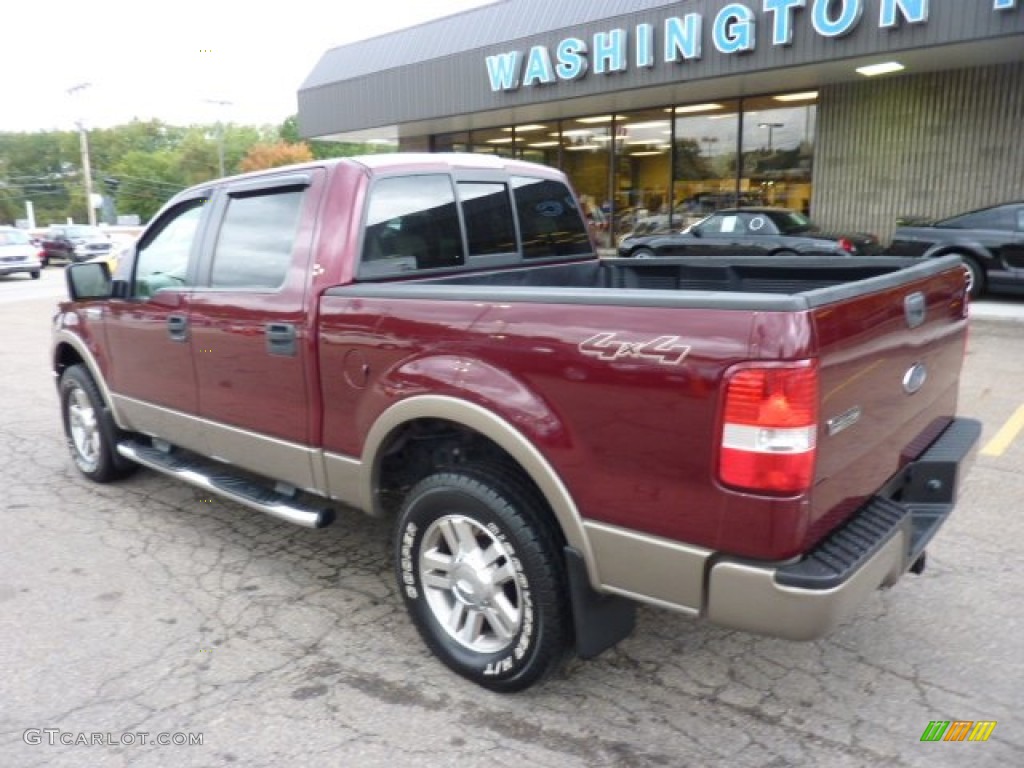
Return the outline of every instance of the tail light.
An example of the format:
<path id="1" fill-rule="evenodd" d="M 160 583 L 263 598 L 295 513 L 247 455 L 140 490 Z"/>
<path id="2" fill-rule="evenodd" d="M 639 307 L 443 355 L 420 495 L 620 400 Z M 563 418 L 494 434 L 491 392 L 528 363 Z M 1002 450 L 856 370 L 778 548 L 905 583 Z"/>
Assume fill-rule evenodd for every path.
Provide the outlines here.
<path id="1" fill-rule="evenodd" d="M 738 489 L 766 494 L 793 495 L 804 492 L 812 486 L 815 471 L 818 418 L 819 380 L 817 364 L 812 360 L 783 367 L 748 365 L 735 369 L 727 375 L 718 470 L 720 483 Z"/>
<path id="2" fill-rule="evenodd" d="M 856 247 L 852 240 L 843 236 L 838 239 L 838 244 L 839 248 L 848 253 L 852 254 L 856 254 Z"/>

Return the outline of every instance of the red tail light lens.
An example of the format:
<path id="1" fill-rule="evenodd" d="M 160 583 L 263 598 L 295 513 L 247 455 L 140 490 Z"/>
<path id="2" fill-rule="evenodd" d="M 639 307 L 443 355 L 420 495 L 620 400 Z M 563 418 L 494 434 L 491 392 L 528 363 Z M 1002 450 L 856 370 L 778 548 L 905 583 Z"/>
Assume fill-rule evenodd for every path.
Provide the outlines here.
<path id="1" fill-rule="evenodd" d="M 838 246 L 843 250 L 851 254 L 856 254 L 856 248 L 854 244 L 850 239 L 844 237 L 840 237 L 838 241 Z"/>
<path id="2" fill-rule="evenodd" d="M 723 484 L 749 491 L 773 494 L 797 494 L 807 490 L 812 486 L 815 468 L 819 386 L 817 365 L 812 361 L 791 367 L 745 367 L 734 371 L 727 378 L 719 461 L 719 479 Z"/>

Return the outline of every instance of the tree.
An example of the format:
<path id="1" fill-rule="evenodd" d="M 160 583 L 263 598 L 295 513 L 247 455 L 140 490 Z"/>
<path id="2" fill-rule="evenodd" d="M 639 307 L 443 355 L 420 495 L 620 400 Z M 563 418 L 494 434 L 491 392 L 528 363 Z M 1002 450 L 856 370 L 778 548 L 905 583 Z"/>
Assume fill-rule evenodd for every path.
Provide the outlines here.
<path id="1" fill-rule="evenodd" d="M 178 152 L 172 148 L 152 153 L 137 150 L 129 152 L 119 159 L 110 170 L 109 176 L 118 180 L 117 207 L 121 214 L 138 214 L 142 221 L 148 221 L 159 208 L 176 193 L 187 186 L 184 172 Z"/>
<path id="2" fill-rule="evenodd" d="M 309 147 L 314 159 L 325 159 L 337 157 L 346 157 L 367 154 L 391 152 L 395 150 L 391 145 L 369 144 L 350 142 L 325 141 L 312 139 L 304 141 Z M 281 140 L 288 143 L 298 143 L 302 141 L 298 131 L 297 115 L 292 115 L 286 119 L 278 129 L 278 135 Z"/>
<path id="3" fill-rule="evenodd" d="M 291 144 L 281 141 L 272 143 L 258 143 L 251 146 L 245 156 L 239 164 L 239 169 L 244 172 L 259 170 L 297 163 L 306 162 L 313 160 L 313 155 L 308 146 L 303 143 Z"/>
<path id="4" fill-rule="evenodd" d="M 80 156 L 77 131 L 27 133 L 0 133 L 0 181 L 6 188 L 5 218 L 10 215 L 8 210 L 12 205 L 18 210 L 17 219 L 25 215 L 24 201 L 32 200 L 35 208 L 37 222 L 44 224 L 65 219 L 69 214 L 69 191 L 77 184 L 82 184 L 79 174 Z"/>

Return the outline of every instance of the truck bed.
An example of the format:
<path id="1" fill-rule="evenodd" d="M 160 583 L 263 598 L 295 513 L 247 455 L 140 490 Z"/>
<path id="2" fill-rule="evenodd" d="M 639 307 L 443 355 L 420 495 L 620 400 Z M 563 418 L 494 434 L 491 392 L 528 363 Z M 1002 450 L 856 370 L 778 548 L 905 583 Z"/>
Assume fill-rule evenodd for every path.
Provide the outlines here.
<path id="1" fill-rule="evenodd" d="M 770 309 L 779 311 L 811 309 L 863 293 L 895 287 L 909 281 L 908 268 L 918 277 L 941 273 L 960 261 L 955 257 L 926 261 L 912 258 L 876 257 L 834 257 L 709 259 L 697 257 L 663 258 L 642 260 L 613 258 L 555 265 L 529 266 L 498 271 L 464 273 L 452 276 L 422 277 L 399 281 L 401 295 L 442 298 L 448 295 L 466 299 L 490 299 L 496 296 L 494 289 L 529 289 L 533 300 L 544 302 L 640 305 L 655 306 L 718 306 L 733 309 Z M 331 291 L 394 295 L 396 282 L 368 282 Z M 666 297 L 666 291 L 677 294 L 675 298 Z"/>
<path id="2" fill-rule="evenodd" d="M 327 449 L 358 457 L 363 447 L 353 432 L 342 438 L 353 402 L 342 384 L 346 369 L 331 362 L 329 346 L 355 346 L 373 368 L 393 378 L 366 386 L 379 388 L 381 409 L 393 393 L 448 392 L 500 413 L 527 430 L 538 448 L 562 471 L 586 518 L 744 557 L 781 560 L 805 551 L 846 519 L 905 462 L 924 450 L 954 415 L 966 313 L 959 259 L 922 260 L 880 257 L 766 259 L 754 257 L 722 263 L 704 258 L 612 259 L 386 282 L 365 282 L 328 289 L 321 306 Z M 814 488 L 808 498 L 752 502 L 749 495 L 723 492 L 715 483 L 716 414 L 723 381 L 732 367 L 748 361 L 812 361 L 820 371 L 820 425 Z M 685 363 L 634 356 L 635 346 L 653 339 L 686 347 Z M 910 398 L 900 382 L 919 367 L 927 369 L 928 388 Z M 856 420 L 856 428 L 827 427 Z M 638 507 L 637 493 L 652 495 Z"/>

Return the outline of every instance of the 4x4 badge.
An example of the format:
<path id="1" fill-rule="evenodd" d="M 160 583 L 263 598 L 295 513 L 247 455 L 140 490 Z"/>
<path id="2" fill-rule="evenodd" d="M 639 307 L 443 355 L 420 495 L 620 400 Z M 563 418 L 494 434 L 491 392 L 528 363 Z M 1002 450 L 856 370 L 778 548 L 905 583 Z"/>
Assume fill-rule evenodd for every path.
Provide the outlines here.
<path id="1" fill-rule="evenodd" d="M 632 358 L 653 360 L 663 365 L 679 365 L 686 359 L 691 347 L 681 342 L 679 336 L 661 336 L 652 340 L 635 342 L 617 339 L 615 332 L 604 332 L 591 337 L 579 343 L 578 348 L 581 354 L 609 361 Z"/>

